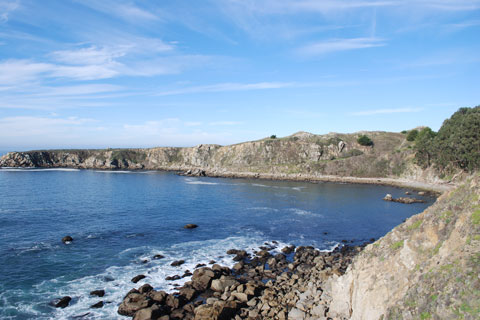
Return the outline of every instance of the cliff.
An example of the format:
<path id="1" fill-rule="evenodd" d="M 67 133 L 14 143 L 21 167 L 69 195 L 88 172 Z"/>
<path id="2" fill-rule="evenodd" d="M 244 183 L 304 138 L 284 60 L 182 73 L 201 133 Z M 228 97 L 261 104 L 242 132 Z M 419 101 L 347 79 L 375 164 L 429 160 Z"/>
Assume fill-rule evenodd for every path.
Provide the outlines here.
<path id="1" fill-rule="evenodd" d="M 365 132 L 353 134 L 338 134 L 316 135 L 302 132 L 286 137 L 275 139 L 270 138 L 227 146 L 213 145 L 202 145 L 186 148 L 115 149 L 93 150 L 56 150 L 17 152 L 11 152 L 0 159 L 0 167 L 61 167 L 103 169 L 187 170 L 192 169 L 200 169 L 205 171 L 208 176 L 245 176 L 276 178 L 300 177 L 304 180 L 319 178 L 324 176 L 371 178 L 406 178 L 411 180 L 436 183 L 440 181 L 436 175 L 427 170 L 422 170 L 414 164 L 413 143 L 406 141 L 404 134 L 384 132 Z M 362 146 L 356 142 L 360 134 L 367 134 L 373 141 L 373 146 Z"/>
<path id="2" fill-rule="evenodd" d="M 455 190 L 443 194 L 434 205 L 395 228 L 385 236 L 374 243 L 367 246 L 354 260 L 344 275 L 332 277 L 324 287 L 322 299 L 329 307 L 328 316 L 341 319 L 480 319 L 480 175 L 476 174 Z"/>

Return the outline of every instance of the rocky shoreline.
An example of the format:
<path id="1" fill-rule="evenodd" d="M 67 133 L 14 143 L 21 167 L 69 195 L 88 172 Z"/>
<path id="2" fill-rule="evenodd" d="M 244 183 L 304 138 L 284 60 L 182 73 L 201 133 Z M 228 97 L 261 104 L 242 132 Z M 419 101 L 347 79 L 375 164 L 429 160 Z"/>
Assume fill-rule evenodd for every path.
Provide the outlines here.
<path id="1" fill-rule="evenodd" d="M 210 267 L 203 265 L 197 265 L 193 273 L 187 272 L 183 275 L 169 277 L 173 280 L 190 275 L 191 279 L 173 293 L 168 294 L 164 291 L 157 291 L 147 283 L 128 292 L 117 310 L 120 315 L 129 316 L 136 320 L 146 320 L 153 319 L 170 320 L 193 319 L 198 320 L 219 319 L 327 319 L 335 316 L 329 314 L 330 295 L 324 285 L 327 279 L 334 275 L 339 276 L 345 273 L 354 256 L 361 251 L 366 244 L 359 246 L 344 246 L 331 252 L 323 252 L 312 247 L 304 247 L 286 246 L 278 253 L 272 252 L 278 244 L 269 242 L 251 255 L 244 250 L 234 249 L 228 250 L 227 254 L 234 255 L 235 265 L 231 268 L 214 264 Z"/>

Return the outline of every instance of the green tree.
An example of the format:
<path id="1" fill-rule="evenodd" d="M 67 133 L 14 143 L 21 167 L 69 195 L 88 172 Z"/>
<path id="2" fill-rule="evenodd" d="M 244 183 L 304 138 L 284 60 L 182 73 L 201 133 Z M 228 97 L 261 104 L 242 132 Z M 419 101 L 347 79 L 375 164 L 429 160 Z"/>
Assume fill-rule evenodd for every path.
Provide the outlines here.
<path id="1" fill-rule="evenodd" d="M 423 167 L 427 167 L 431 165 L 432 157 L 434 157 L 436 151 L 434 147 L 434 140 L 436 133 L 428 127 L 426 127 L 419 132 L 416 136 L 415 142 L 416 156 L 417 163 Z"/>
<path id="2" fill-rule="evenodd" d="M 276 135 L 272 135 L 271 134 L 270 139 L 276 139 L 277 138 Z"/>
<path id="3" fill-rule="evenodd" d="M 360 145 L 367 146 L 371 146 L 373 145 L 373 141 L 366 135 L 361 135 L 357 140 L 357 141 Z"/>
<path id="4" fill-rule="evenodd" d="M 415 129 L 411 130 L 410 130 L 407 135 L 406 140 L 409 141 L 413 141 L 417 138 L 419 131 Z"/>

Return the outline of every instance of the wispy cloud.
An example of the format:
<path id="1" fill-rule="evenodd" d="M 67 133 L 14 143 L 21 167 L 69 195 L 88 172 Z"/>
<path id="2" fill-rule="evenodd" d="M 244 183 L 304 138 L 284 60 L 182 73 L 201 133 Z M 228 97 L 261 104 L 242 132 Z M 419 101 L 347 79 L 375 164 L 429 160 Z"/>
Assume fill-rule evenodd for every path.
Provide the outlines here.
<path id="1" fill-rule="evenodd" d="M 385 46 L 386 44 L 383 39 L 375 38 L 352 38 L 350 39 L 335 39 L 313 43 L 300 48 L 296 50 L 297 53 L 304 56 L 315 56 L 327 54 L 335 52 L 344 51 L 363 49 L 368 48 Z"/>
<path id="2" fill-rule="evenodd" d="M 0 3 L 0 23 L 4 22 L 3 23 L 8 21 L 10 13 L 17 9 L 19 6 L 19 1 L 15 0 L 1 0 Z"/>
<path id="3" fill-rule="evenodd" d="M 145 21 L 152 21 L 160 19 L 157 15 L 145 9 L 138 6 L 131 2 L 106 0 L 101 1 L 89 0 L 84 0 L 79 2 L 80 3 L 94 10 L 117 17 L 124 20 L 137 23 L 141 23 Z"/>
<path id="4" fill-rule="evenodd" d="M 366 116 L 384 114 L 406 113 L 413 113 L 422 111 L 422 109 L 420 108 L 397 108 L 395 109 L 382 109 L 368 110 L 350 113 L 349 115 L 354 116 Z"/>
<path id="5" fill-rule="evenodd" d="M 292 82 L 258 82 L 256 83 L 222 83 L 210 85 L 200 86 L 195 86 L 172 90 L 156 92 L 155 95 L 161 96 L 176 95 L 186 94 L 201 93 L 217 92 L 240 91 L 259 90 L 276 89 L 292 87 L 299 85 Z"/>

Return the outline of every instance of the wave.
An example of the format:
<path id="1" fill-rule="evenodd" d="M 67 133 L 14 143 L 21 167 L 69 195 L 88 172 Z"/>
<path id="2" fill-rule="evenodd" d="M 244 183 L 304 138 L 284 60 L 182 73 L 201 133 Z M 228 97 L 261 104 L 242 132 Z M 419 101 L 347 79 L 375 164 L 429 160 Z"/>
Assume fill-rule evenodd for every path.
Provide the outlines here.
<path id="1" fill-rule="evenodd" d="M 297 215 L 304 216 L 310 216 L 322 218 L 324 217 L 323 215 L 306 210 L 297 208 L 290 208 L 285 210 L 287 210 L 287 211 Z"/>
<path id="2" fill-rule="evenodd" d="M 267 207 L 250 207 L 252 208 L 247 208 L 247 210 L 261 211 L 266 212 L 279 212 L 280 210 L 275 208 Z"/>
<path id="3" fill-rule="evenodd" d="M 196 185 L 218 185 L 221 184 L 216 182 L 212 182 L 197 180 L 189 179 L 185 179 L 185 181 L 187 184 Z"/>

